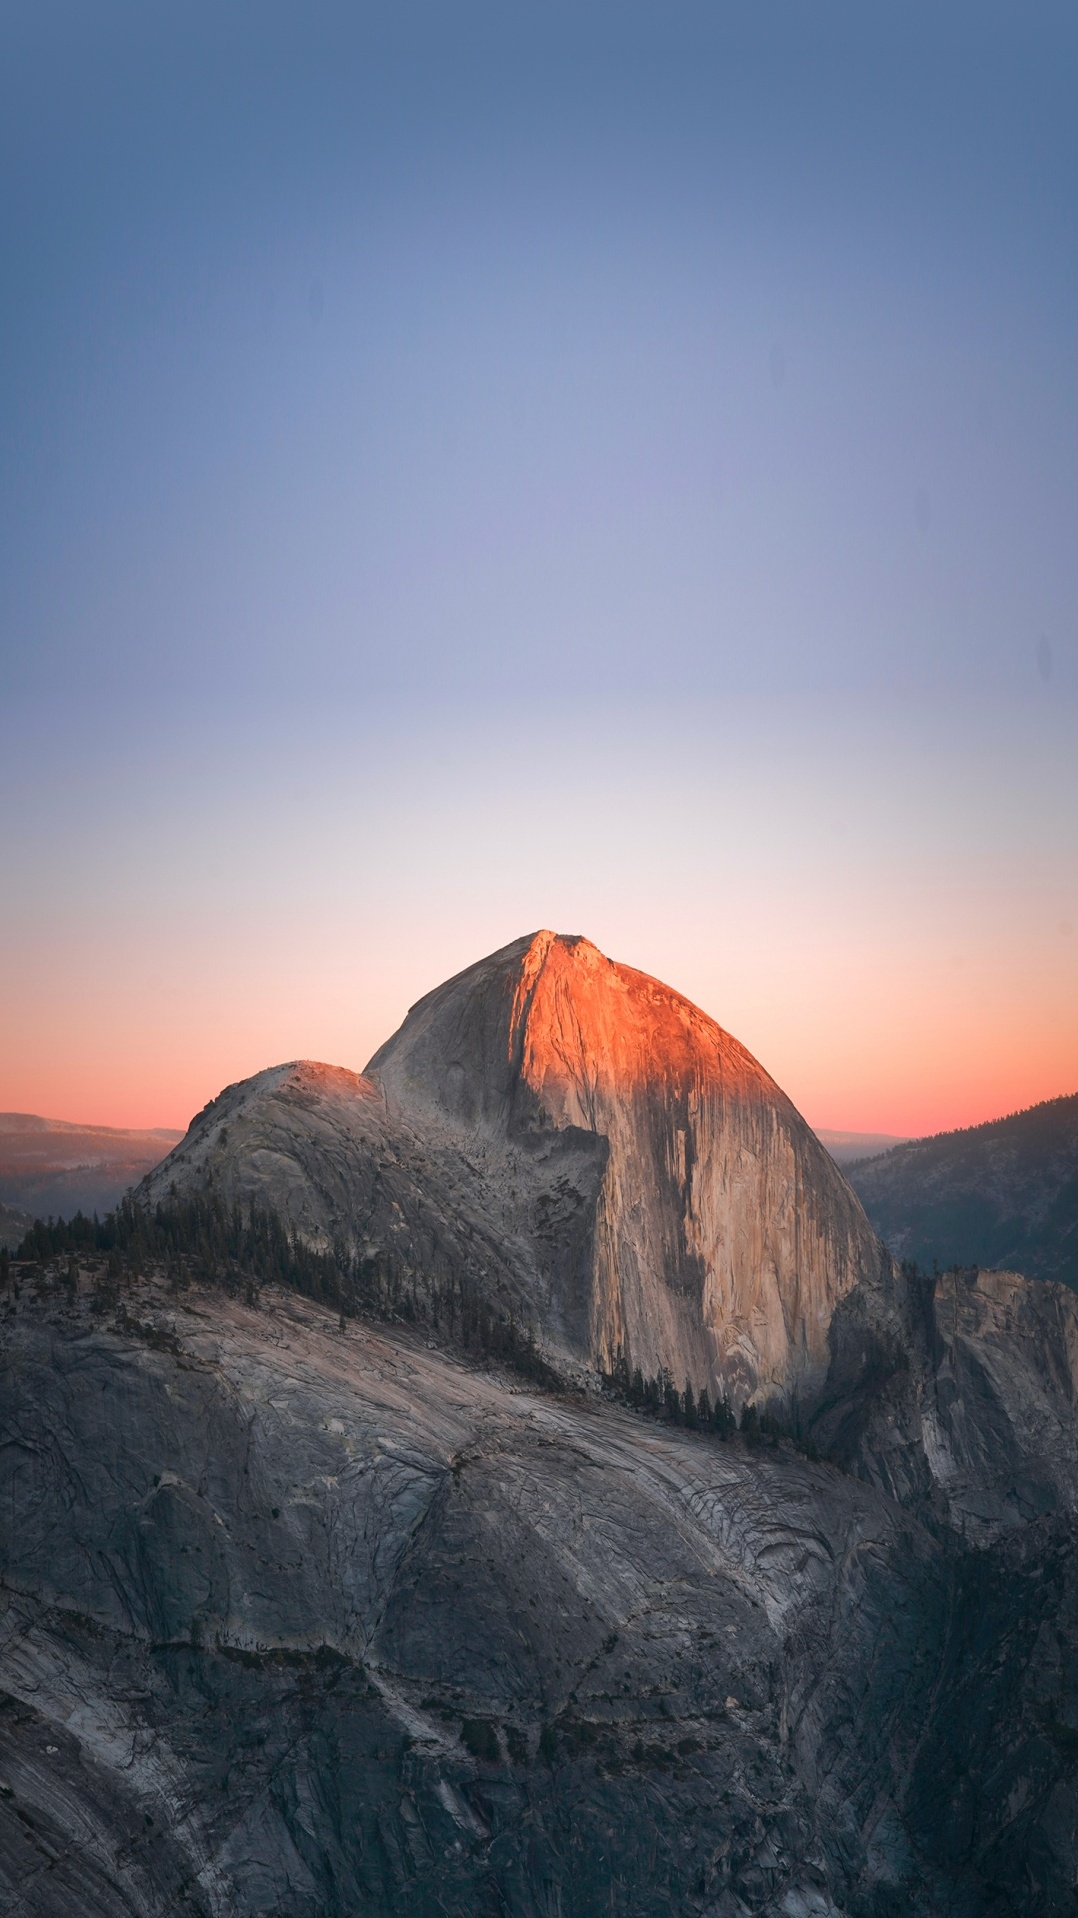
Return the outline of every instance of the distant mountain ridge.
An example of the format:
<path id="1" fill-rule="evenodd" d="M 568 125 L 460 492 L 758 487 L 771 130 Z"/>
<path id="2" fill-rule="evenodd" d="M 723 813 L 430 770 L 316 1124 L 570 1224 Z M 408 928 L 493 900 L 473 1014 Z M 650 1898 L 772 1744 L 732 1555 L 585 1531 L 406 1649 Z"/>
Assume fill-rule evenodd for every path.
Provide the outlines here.
<path id="1" fill-rule="evenodd" d="M 959 1265 L 1004 1268 L 1078 1287 L 1078 1096 L 1075 1092 L 983 1124 L 902 1144 L 881 1155 L 844 1165 L 845 1176 L 857 1192 L 873 1225 L 897 1258 L 916 1260 L 922 1267 Z"/>
<path id="2" fill-rule="evenodd" d="M 80 1209 L 87 1214 L 107 1211 L 152 1169 L 183 1135 L 179 1130 L 114 1128 L 45 1118 L 32 1113 L 0 1112 L 0 1201 L 19 1212 L 39 1216 L 70 1216 Z"/>
<path id="3" fill-rule="evenodd" d="M 868 1133 L 846 1130 L 815 1127 L 816 1136 L 825 1147 L 837 1164 L 843 1167 L 858 1160 L 876 1156 L 894 1147 L 907 1142 L 907 1135 L 897 1135 L 884 1133 Z"/>

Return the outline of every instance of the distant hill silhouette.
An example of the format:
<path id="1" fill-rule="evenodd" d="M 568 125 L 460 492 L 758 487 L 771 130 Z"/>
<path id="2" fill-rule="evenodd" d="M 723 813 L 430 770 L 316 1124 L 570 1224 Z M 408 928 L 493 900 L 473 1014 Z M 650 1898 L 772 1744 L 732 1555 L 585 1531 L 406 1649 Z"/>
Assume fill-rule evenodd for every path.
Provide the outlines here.
<path id="1" fill-rule="evenodd" d="M 821 1128 L 814 1128 L 817 1137 L 837 1163 L 844 1167 L 852 1162 L 876 1156 L 906 1142 L 908 1136 L 883 1133 L 869 1133 Z"/>
<path id="2" fill-rule="evenodd" d="M 879 1156 L 845 1165 L 844 1170 L 876 1228 L 896 1256 L 946 1268 L 954 1263 L 1010 1269 L 1038 1278 L 1059 1280 L 1078 1289 L 1078 1092 L 978 1126 L 905 1143 Z"/>
<path id="3" fill-rule="evenodd" d="M 89 1214 L 107 1211 L 165 1155 L 183 1134 L 171 1129 L 121 1129 L 48 1119 L 35 1114 L 0 1113 L 0 1200 L 20 1216 L 71 1216 L 78 1208 Z M 23 1236 L 17 1222 L 7 1222 L 8 1238 Z"/>

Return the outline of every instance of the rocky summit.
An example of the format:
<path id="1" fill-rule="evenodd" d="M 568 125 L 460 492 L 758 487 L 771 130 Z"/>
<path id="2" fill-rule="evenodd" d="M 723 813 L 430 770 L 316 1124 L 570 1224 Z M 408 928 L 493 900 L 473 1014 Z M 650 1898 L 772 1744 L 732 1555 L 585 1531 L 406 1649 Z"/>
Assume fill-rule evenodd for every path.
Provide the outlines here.
<path id="1" fill-rule="evenodd" d="M 38 1260 L 14 1263 L 0 1334 L 0 1909 L 38 1918 L 257 1918 L 506 1918 L 1021 1918 L 1074 1912 L 1078 1870 L 1078 1298 L 1063 1287 L 970 1268 L 929 1280 L 889 1258 L 834 1164 L 760 1065 L 688 1001 L 577 939 L 542 933 L 499 952 L 423 999 L 362 1075 L 312 1064 L 275 1067 L 214 1100 L 120 1222 L 80 1250 L 43 1235 Z M 273 1213 L 295 1252 L 343 1275 L 340 1311 L 215 1254 L 211 1225 Z M 463 1340 L 449 1297 L 527 1334 L 532 1374 Z M 739 1415 L 741 1431 L 710 1427 L 700 1408 L 719 1401 Z M 630 1410 L 633 1377 L 663 1380 L 666 1393 Z M 383 1316 L 353 1312 L 366 1283 Z"/>
<path id="2" fill-rule="evenodd" d="M 744 1047 L 675 991 L 602 955 L 588 940 L 545 932 L 515 942 L 422 999 L 361 1076 L 308 1062 L 274 1069 L 221 1094 L 142 1189 L 151 1202 L 213 1182 L 227 1200 L 269 1199 L 308 1240 L 401 1265 L 420 1290 L 461 1262 L 489 1295 L 523 1317 L 558 1358 L 609 1371 L 619 1355 L 630 1368 L 724 1394 L 738 1409 L 747 1399 L 788 1400 L 817 1393 L 829 1366 L 828 1331 L 836 1304 L 860 1283 L 877 1284 L 890 1265 L 849 1186 L 788 1099 Z"/>

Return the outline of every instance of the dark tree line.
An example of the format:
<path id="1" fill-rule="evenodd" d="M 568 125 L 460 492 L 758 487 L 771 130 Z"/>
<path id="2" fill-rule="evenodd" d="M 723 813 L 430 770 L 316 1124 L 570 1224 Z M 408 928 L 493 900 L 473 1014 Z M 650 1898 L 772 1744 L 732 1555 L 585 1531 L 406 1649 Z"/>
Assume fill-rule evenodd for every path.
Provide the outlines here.
<path id="1" fill-rule="evenodd" d="M 545 1390 L 557 1389 L 562 1382 L 543 1357 L 530 1330 L 508 1313 L 499 1313 L 459 1271 L 438 1282 L 423 1280 L 391 1249 L 368 1255 L 309 1248 L 269 1207 L 229 1205 L 214 1194 L 173 1200 L 150 1209 L 127 1197 L 101 1221 L 78 1213 L 70 1220 L 35 1221 L 14 1258 L 46 1264 L 67 1257 L 71 1279 L 77 1258 L 104 1257 L 106 1269 L 99 1302 L 109 1304 L 115 1286 L 151 1270 L 162 1271 L 177 1290 L 193 1282 L 216 1285 L 256 1306 L 261 1285 L 276 1284 L 337 1312 L 342 1320 L 364 1316 L 430 1325 L 468 1352 L 509 1365 Z M 788 1419 L 746 1403 L 739 1421 L 725 1398 L 686 1382 L 682 1391 L 664 1370 L 647 1379 L 620 1354 L 603 1383 L 624 1404 L 667 1423 L 728 1438 L 738 1431 L 752 1445 L 786 1439 L 814 1458 L 816 1449 L 802 1432 L 796 1411 Z"/>
<path id="2" fill-rule="evenodd" d="M 150 1210 L 126 1198 L 102 1220 L 78 1212 L 71 1220 L 34 1221 L 15 1258 L 43 1263 L 60 1257 L 105 1255 L 107 1275 L 115 1279 L 162 1267 L 169 1277 L 181 1283 L 196 1280 L 223 1284 L 230 1290 L 246 1289 L 247 1283 L 275 1282 L 343 1311 L 355 1310 L 356 1283 L 335 1254 L 313 1250 L 294 1237 L 272 1211 L 254 1206 L 245 1211 L 216 1197 L 178 1199 Z"/>
<path id="3" fill-rule="evenodd" d="M 620 1352 L 611 1371 L 605 1375 L 604 1382 L 613 1395 L 634 1408 L 670 1423 L 691 1429 L 712 1430 L 722 1437 L 729 1437 L 737 1428 L 737 1422 L 726 1400 L 717 1395 L 713 1405 L 706 1387 L 696 1394 L 688 1380 L 683 1392 L 678 1390 L 671 1376 L 661 1369 L 655 1377 L 645 1377 L 639 1367 L 631 1369 L 625 1355 Z"/>
<path id="4" fill-rule="evenodd" d="M 697 1394 L 688 1379 L 682 1392 L 663 1368 L 653 1377 L 644 1377 L 639 1367 L 632 1368 L 620 1352 L 611 1371 L 603 1376 L 607 1390 L 624 1403 L 652 1417 L 692 1430 L 709 1431 L 726 1440 L 737 1431 L 752 1445 L 785 1439 L 811 1457 L 817 1456 L 814 1445 L 802 1432 L 796 1412 L 785 1418 L 747 1402 L 738 1420 L 726 1399 L 717 1392 L 713 1402 L 705 1386 Z"/>
<path id="5" fill-rule="evenodd" d="M 217 1195 L 174 1199 L 151 1209 L 126 1198 L 102 1220 L 78 1213 L 70 1220 L 35 1221 L 14 1257 L 44 1264 L 58 1259 L 105 1258 L 105 1299 L 115 1285 L 151 1270 L 162 1271 L 177 1290 L 193 1282 L 217 1285 L 255 1306 L 261 1286 L 273 1283 L 338 1312 L 342 1320 L 362 1315 L 431 1325 L 466 1350 L 506 1363 L 549 1390 L 560 1382 L 539 1351 L 531 1332 L 510 1314 L 498 1314 L 483 1295 L 460 1274 L 434 1286 L 421 1284 L 398 1254 L 353 1255 L 343 1249 L 318 1250 L 306 1245 L 269 1207 L 228 1205 Z"/>

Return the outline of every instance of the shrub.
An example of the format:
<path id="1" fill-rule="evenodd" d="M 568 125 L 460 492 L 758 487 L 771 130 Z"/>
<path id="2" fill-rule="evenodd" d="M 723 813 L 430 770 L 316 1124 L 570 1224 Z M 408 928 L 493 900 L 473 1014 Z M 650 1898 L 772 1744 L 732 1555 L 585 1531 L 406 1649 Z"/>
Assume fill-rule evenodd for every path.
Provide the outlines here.
<path id="1" fill-rule="evenodd" d="M 467 1750 L 476 1758 L 489 1763 L 498 1763 L 500 1758 L 500 1747 L 495 1727 L 489 1720 L 467 1718 L 462 1721 L 461 1738 Z"/>

